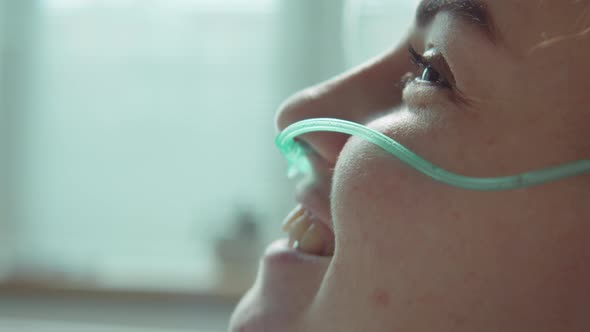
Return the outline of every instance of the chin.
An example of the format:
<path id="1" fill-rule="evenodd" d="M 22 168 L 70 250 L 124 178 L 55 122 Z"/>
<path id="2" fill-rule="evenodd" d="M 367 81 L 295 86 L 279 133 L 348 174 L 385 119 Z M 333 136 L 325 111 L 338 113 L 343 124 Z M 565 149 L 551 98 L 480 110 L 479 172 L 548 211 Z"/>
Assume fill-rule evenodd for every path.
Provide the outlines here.
<path id="1" fill-rule="evenodd" d="M 279 240 L 270 245 L 260 262 L 256 281 L 249 291 L 244 295 L 234 311 L 230 320 L 230 331 L 234 332 L 295 331 L 301 332 L 303 323 L 308 312 L 312 307 L 331 259 L 327 257 L 318 257 L 309 255 L 287 248 L 284 240 Z"/>
<path id="2" fill-rule="evenodd" d="M 298 329 L 294 328 L 294 308 L 288 306 L 288 303 L 276 303 L 271 299 L 265 298 L 264 293 L 257 282 L 242 298 L 233 313 L 230 320 L 229 327 L 229 332 L 263 332 L 267 331 L 271 332 L 286 331 L 301 331 Z"/>

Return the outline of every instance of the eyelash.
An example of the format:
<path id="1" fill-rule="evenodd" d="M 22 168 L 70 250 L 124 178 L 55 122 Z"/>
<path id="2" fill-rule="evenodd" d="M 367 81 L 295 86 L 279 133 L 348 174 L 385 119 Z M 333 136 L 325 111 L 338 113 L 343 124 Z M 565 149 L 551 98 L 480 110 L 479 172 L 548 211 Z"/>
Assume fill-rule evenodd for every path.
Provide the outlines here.
<path id="1" fill-rule="evenodd" d="M 428 59 L 421 55 L 416 51 L 412 45 L 409 45 L 408 50 L 411 62 L 419 69 L 424 70 L 420 78 L 420 81 L 425 82 L 429 84 L 438 86 L 442 88 L 452 88 L 451 84 L 444 78 L 442 74 Z M 424 78 L 428 72 L 432 73 L 432 72 L 436 73 L 436 79 L 431 81 Z M 411 79 L 415 80 L 418 79 L 418 75 L 413 75 Z"/>

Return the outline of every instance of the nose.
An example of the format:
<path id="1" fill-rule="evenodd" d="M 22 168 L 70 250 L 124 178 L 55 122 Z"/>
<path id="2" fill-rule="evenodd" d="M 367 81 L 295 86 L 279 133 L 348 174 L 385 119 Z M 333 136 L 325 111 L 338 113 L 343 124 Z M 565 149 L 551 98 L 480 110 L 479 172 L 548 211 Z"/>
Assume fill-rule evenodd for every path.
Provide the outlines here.
<path id="1" fill-rule="evenodd" d="M 401 103 L 401 77 L 413 68 L 404 48 L 400 48 L 323 83 L 303 90 L 290 97 L 280 106 L 276 116 L 276 126 L 279 131 L 298 121 L 314 118 L 335 118 L 365 124 L 387 110 L 397 106 Z M 349 136 L 335 133 L 309 133 L 298 138 L 306 143 L 321 157 L 330 163 L 335 164 L 337 157 Z"/>

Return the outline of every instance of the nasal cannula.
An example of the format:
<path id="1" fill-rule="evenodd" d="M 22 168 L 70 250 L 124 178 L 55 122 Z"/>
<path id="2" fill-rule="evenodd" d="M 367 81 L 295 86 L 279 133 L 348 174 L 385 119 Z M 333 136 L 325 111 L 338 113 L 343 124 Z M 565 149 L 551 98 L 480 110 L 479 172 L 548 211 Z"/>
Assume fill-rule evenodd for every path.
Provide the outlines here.
<path id="1" fill-rule="evenodd" d="M 276 138 L 275 143 L 288 162 L 289 166 L 288 176 L 292 177 L 298 174 L 307 174 L 313 171 L 307 156 L 308 149 L 294 138 L 303 134 L 314 132 L 337 132 L 357 136 L 377 145 L 414 169 L 436 180 L 449 185 L 465 189 L 483 191 L 493 191 L 517 189 L 541 184 L 590 172 L 590 160 L 581 160 L 553 167 L 532 171 L 510 176 L 482 178 L 464 176 L 447 171 L 425 160 L 393 139 L 379 132 L 361 124 L 343 120 L 326 118 L 304 120 L 294 123 L 282 131 Z"/>

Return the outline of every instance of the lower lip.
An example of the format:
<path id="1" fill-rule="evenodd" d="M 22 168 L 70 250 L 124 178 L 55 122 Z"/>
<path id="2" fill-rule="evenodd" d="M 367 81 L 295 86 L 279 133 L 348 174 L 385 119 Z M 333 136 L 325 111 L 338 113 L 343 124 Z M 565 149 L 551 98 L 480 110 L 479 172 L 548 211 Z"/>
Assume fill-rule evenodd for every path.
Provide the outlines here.
<path id="1" fill-rule="evenodd" d="M 288 239 L 279 239 L 269 245 L 266 250 L 263 258 L 268 264 L 275 265 L 311 264 L 319 264 L 327 262 L 331 260 L 331 257 L 311 255 L 297 250 L 288 246 Z"/>

